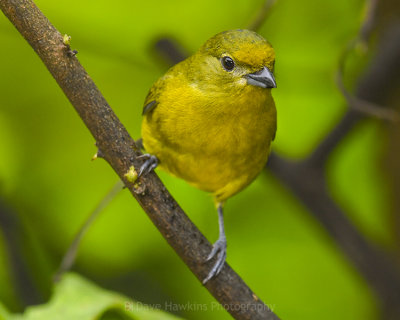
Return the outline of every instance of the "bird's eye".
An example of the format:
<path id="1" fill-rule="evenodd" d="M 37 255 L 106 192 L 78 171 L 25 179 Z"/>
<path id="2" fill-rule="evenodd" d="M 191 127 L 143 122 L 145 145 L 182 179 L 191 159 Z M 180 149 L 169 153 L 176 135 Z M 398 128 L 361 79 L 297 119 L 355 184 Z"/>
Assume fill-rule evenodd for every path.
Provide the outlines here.
<path id="1" fill-rule="evenodd" d="M 221 63 L 222 65 L 226 71 L 232 71 L 234 69 L 235 65 L 235 63 L 232 58 L 228 56 L 224 56 L 223 58 L 222 56 Z"/>

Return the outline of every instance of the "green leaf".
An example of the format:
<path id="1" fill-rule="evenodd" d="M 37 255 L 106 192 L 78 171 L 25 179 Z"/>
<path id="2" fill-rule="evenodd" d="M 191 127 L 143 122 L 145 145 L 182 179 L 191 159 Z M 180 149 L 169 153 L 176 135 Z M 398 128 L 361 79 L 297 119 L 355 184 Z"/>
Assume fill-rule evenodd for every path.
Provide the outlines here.
<path id="1" fill-rule="evenodd" d="M 53 295 L 49 302 L 45 304 L 36 306 L 28 307 L 23 315 L 9 315 L 0 303 L 0 320 L 69 320 L 73 319 L 80 320 L 128 320 L 132 319 L 139 320 L 173 320 L 182 319 L 159 310 L 153 309 L 143 304 L 133 301 L 129 298 L 117 293 L 103 289 L 76 274 L 70 273 L 64 275 L 61 281 L 55 285 Z"/>
<path id="2" fill-rule="evenodd" d="M 4 307 L 2 303 L 0 301 L 0 320 L 9 320 L 10 318 L 10 316 L 8 312 Z"/>

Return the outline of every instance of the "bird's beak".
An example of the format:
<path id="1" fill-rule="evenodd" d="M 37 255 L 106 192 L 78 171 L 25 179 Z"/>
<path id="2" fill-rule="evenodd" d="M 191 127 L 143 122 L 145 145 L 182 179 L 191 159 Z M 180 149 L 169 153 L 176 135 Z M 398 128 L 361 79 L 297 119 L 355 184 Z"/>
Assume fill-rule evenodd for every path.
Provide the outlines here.
<path id="1" fill-rule="evenodd" d="M 264 68 L 254 73 L 248 74 L 246 75 L 247 81 L 248 84 L 261 87 L 262 88 L 276 88 L 276 82 L 272 72 L 266 67 L 262 67 Z"/>

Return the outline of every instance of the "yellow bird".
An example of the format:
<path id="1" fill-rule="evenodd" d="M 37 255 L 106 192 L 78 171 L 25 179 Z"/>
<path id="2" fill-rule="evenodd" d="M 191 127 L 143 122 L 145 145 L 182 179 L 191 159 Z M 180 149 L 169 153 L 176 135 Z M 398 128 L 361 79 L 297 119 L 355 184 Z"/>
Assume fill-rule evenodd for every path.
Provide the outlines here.
<path id="1" fill-rule="evenodd" d="M 270 152 L 270 145 L 275 136 L 276 128 L 276 109 L 271 93 L 271 88 L 276 88 L 276 83 L 273 75 L 275 58 L 275 53 L 270 43 L 256 33 L 248 30 L 233 30 L 220 33 L 211 38 L 192 56 L 170 68 L 152 87 L 146 98 L 143 113 L 142 133 L 143 145 L 147 153 L 145 162 L 141 168 L 139 175 L 149 172 L 158 166 L 173 175 L 183 179 L 195 186 L 212 194 L 218 209 L 219 225 L 219 237 L 206 261 L 217 255 L 216 261 L 203 283 L 205 283 L 221 271 L 225 263 L 227 242 L 225 236 L 223 218 L 223 205 L 226 200 L 250 184 L 265 166 Z"/>

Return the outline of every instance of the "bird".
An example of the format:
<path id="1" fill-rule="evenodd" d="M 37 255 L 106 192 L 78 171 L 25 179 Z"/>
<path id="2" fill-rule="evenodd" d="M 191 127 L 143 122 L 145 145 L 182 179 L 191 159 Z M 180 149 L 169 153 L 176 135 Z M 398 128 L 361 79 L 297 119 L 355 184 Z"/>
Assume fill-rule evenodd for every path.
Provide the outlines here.
<path id="1" fill-rule="evenodd" d="M 250 184 L 265 167 L 275 135 L 277 127 L 277 115 L 271 89 L 277 87 L 274 75 L 275 52 L 271 44 L 256 32 L 244 29 L 237 29 L 220 32 L 206 41 L 196 53 L 172 67 L 153 84 L 145 99 L 141 132 L 145 160 L 139 171 L 139 176 L 146 174 L 158 167 L 200 189 L 211 193 L 217 209 L 219 228 L 219 236 L 206 260 L 209 261 L 216 257 L 215 262 L 204 280 L 203 285 L 219 274 L 225 264 L 227 245 L 224 226 L 223 207 L 227 200 Z"/>

